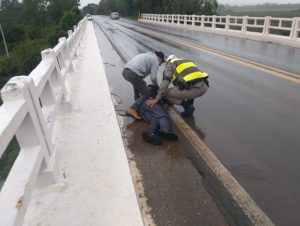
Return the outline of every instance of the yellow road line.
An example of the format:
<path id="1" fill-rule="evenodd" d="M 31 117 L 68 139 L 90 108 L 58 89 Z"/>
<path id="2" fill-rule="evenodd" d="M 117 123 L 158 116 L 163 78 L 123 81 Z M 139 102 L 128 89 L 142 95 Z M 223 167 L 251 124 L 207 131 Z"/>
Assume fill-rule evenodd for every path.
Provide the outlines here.
<path id="1" fill-rule="evenodd" d="M 194 48 L 206 53 L 219 57 L 223 58 L 230 61 L 241 64 L 260 71 L 279 77 L 300 84 L 300 75 L 276 68 L 262 64 L 249 60 L 232 55 L 219 51 L 202 46 L 198 44 L 196 44 L 187 40 L 182 40 L 173 36 L 162 34 L 158 32 L 152 31 L 147 30 L 143 28 L 137 28 L 139 29 L 146 33 L 175 42 L 179 43 L 179 44 Z"/>

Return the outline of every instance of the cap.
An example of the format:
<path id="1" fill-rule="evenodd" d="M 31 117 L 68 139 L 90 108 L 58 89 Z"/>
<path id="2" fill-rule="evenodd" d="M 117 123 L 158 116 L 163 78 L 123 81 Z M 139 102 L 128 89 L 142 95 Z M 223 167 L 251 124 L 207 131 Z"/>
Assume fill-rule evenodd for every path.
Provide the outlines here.
<path id="1" fill-rule="evenodd" d="M 162 62 L 165 62 L 165 57 L 163 52 L 159 51 L 155 51 L 156 56 L 160 58 L 161 58 Z"/>

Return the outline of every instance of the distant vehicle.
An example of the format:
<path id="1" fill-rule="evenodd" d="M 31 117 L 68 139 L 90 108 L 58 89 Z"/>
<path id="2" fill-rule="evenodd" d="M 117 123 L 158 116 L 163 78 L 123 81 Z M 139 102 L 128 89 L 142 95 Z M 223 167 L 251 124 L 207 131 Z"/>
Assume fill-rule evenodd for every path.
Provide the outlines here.
<path id="1" fill-rule="evenodd" d="M 120 17 L 118 12 L 112 12 L 110 15 L 111 19 L 119 19 Z"/>
<path id="2" fill-rule="evenodd" d="M 88 21 L 92 21 L 92 16 L 90 14 L 86 14 L 87 19 Z"/>

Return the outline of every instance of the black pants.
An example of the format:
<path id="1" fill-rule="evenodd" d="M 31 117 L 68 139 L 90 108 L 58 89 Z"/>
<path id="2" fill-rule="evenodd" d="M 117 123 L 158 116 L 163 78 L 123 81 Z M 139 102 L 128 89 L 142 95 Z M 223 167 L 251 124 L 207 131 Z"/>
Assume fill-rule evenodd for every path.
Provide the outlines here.
<path id="1" fill-rule="evenodd" d="M 122 74 L 125 80 L 126 80 L 132 84 L 133 86 L 134 91 L 134 95 L 135 103 L 130 107 L 136 110 L 139 110 L 141 106 L 142 103 L 147 99 L 149 95 L 149 91 L 146 83 L 141 76 L 139 76 L 128 68 L 124 68 Z"/>
<path id="2" fill-rule="evenodd" d="M 143 118 L 149 125 L 148 129 L 146 130 L 150 133 L 152 133 L 156 134 L 156 133 L 159 129 L 161 130 L 170 131 L 171 121 L 168 115 L 160 104 L 157 104 L 152 107 L 148 106 L 145 102 L 141 105 L 141 107 L 140 111 Z"/>

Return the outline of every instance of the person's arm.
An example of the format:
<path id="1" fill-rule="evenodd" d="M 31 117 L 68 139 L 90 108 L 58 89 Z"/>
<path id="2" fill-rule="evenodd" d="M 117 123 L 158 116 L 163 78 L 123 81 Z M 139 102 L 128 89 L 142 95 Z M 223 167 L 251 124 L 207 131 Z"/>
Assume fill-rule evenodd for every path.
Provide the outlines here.
<path id="1" fill-rule="evenodd" d="M 162 99 L 163 96 L 165 96 L 165 93 L 169 86 L 171 82 L 172 81 L 167 80 L 163 80 L 160 85 L 158 90 L 157 95 L 155 99 L 159 100 L 158 101 Z"/>
<path id="2" fill-rule="evenodd" d="M 157 78 L 157 74 L 159 65 L 158 62 L 154 61 L 156 62 L 152 62 L 151 66 L 150 77 L 151 82 L 152 80 L 153 85 L 158 86 Z"/>
<path id="3" fill-rule="evenodd" d="M 150 99 L 146 101 L 146 105 L 147 104 L 150 106 L 152 106 L 159 102 L 165 94 L 165 93 L 169 86 L 171 82 L 172 74 L 173 76 L 174 66 L 170 64 L 167 64 L 164 71 L 163 75 L 163 79 L 161 85 L 160 83 L 159 89 L 157 95 L 155 99 Z"/>

